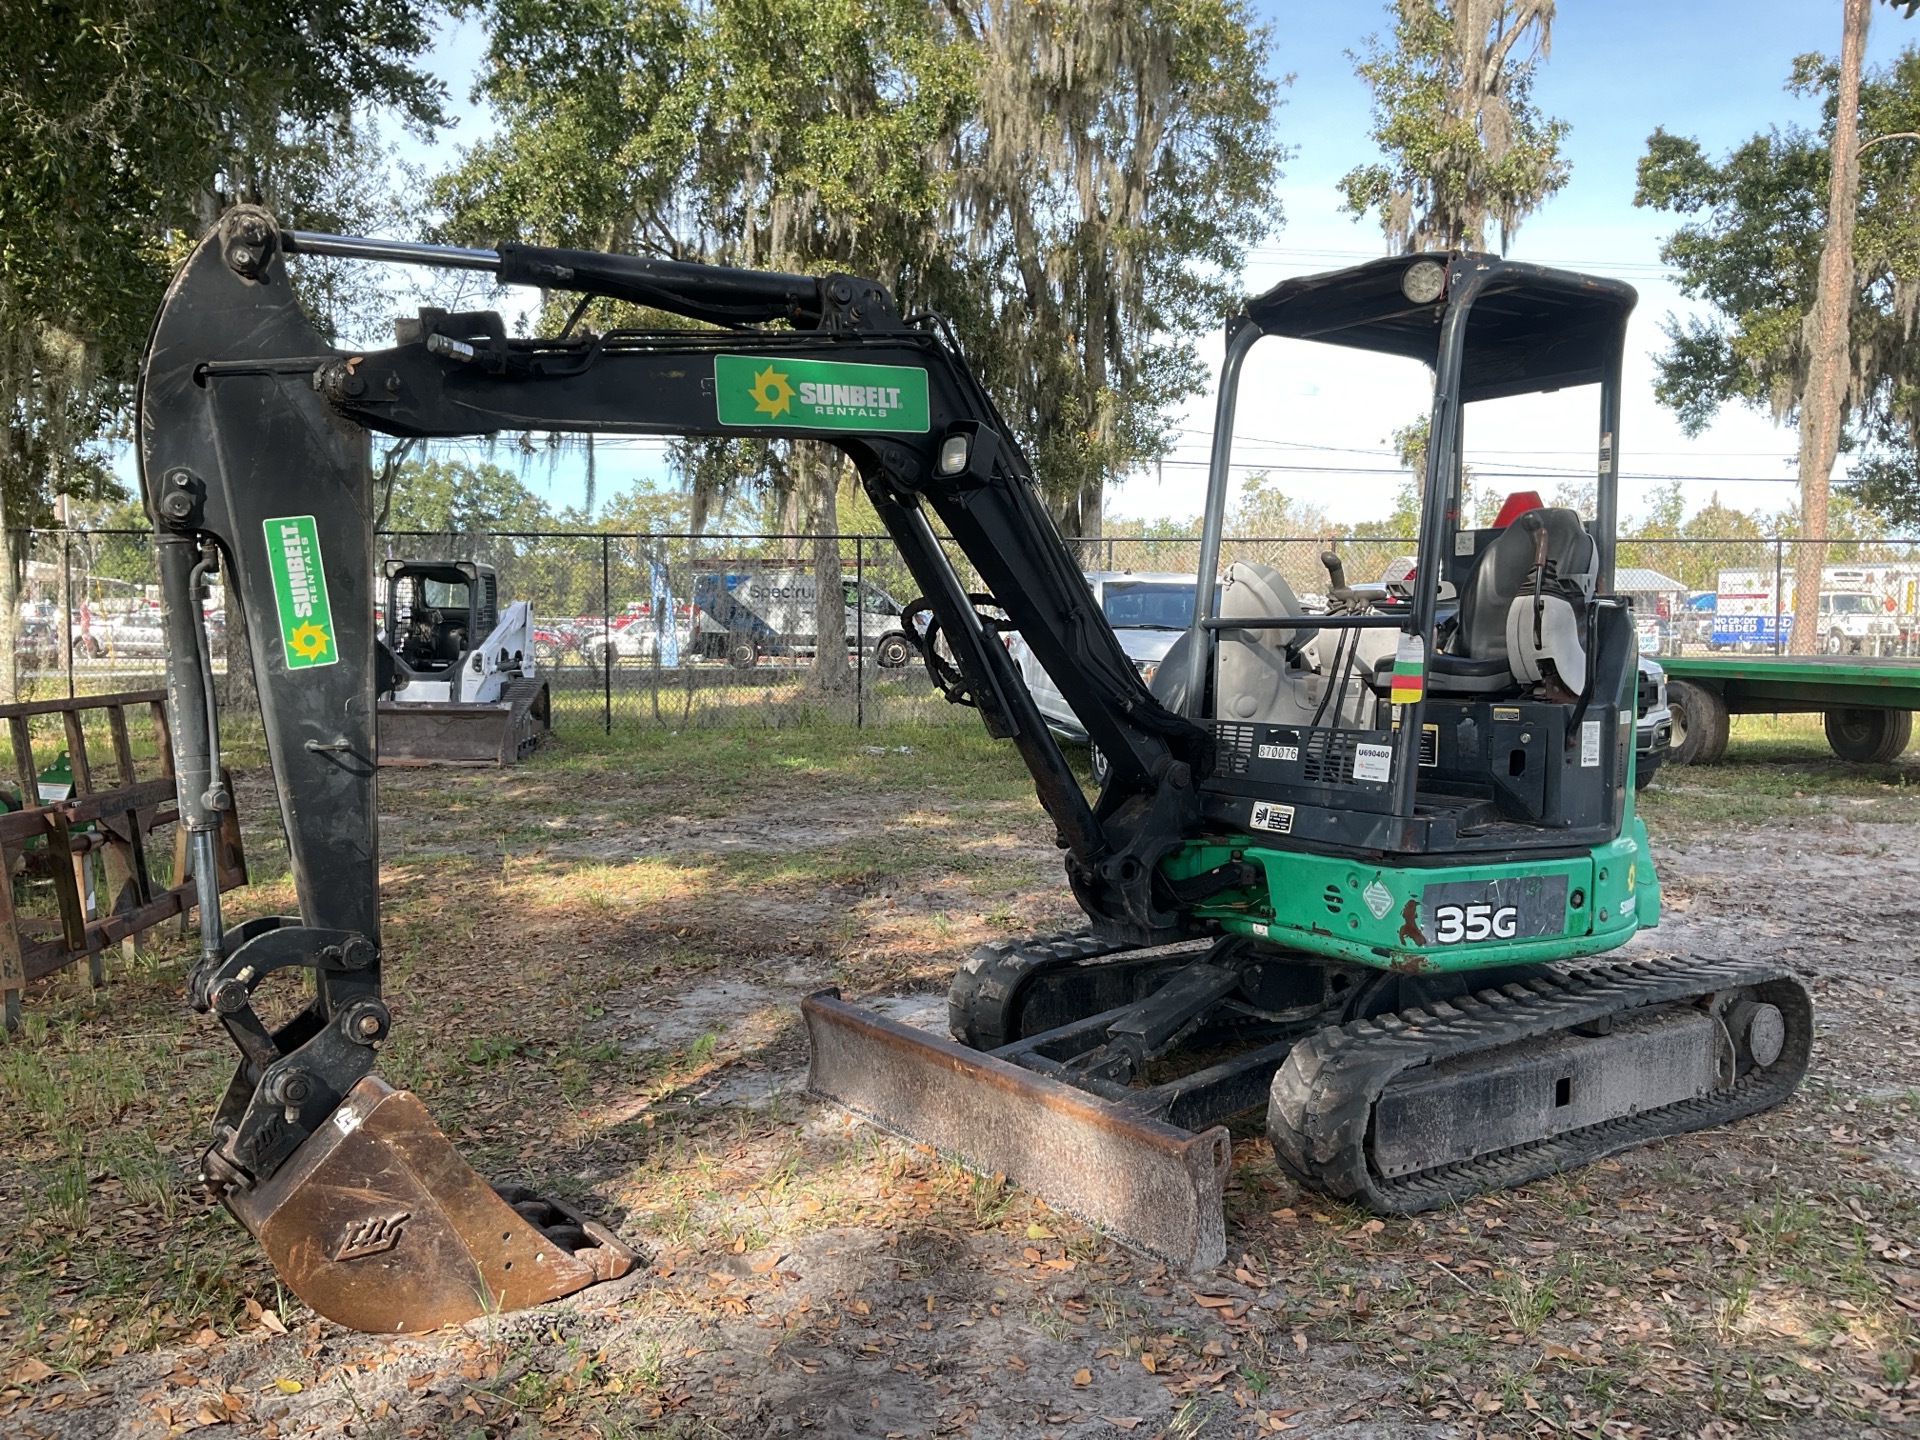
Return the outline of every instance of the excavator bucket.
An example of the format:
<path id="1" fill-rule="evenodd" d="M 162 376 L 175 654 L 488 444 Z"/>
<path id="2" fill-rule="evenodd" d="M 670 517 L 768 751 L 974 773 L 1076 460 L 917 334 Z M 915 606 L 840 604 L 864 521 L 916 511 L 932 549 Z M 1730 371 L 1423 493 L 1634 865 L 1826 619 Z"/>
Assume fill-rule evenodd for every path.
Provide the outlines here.
<path id="1" fill-rule="evenodd" d="M 263 1245 L 278 1275 L 300 1300 L 329 1320 L 369 1333 L 415 1333 L 549 1301 L 629 1272 L 637 1257 L 609 1232 L 556 1202 L 538 1200 L 522 1189 L 490 1187 L 461 1159 L 416 1097 L 371 1076 L 360 1079 L 326 1124 L 269 1178 L 251 1189 L 227 1192 L 228 1208 Z"/>
<path id="2" fill-rule="evenodd" d="M 829 988 L 802 1002 L 811 1048 L 808 1090 L 980 1174 L 1002 1175 L 1058 1209 L 1101 1227 L 1123 1242 L 1189 1272 L 1210 1269 L 1225 1259 L 1223 1199 L 1231 1152 L 1228 1131 L 1219 1125 L 1195 1134 L 1140 1114 L 1137 1110 L 850 1004 Z"/>

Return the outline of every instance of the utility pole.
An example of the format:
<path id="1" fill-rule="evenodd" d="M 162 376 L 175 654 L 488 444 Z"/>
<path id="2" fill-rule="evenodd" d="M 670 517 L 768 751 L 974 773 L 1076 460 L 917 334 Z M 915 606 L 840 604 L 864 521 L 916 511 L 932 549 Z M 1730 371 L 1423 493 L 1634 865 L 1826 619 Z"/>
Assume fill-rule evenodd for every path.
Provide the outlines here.
<path id="1" fill-rule="evenodd" d="M 1799 411 L 1801 526 L 1794 562 L 1795 594 L 1790 652 L 1797 655 L 1815 654 L 1822 638 L 1818 633 L 1819 604 L 1826 551 L 1830 478 L 1838 448 L 1849 378 L 1850 312 L 1854 289 L 1853 249 L 1859 186 L 1859 93 L 1871 0 L 1843 0 L 1843 30 L 1827 221 L 1815 300 L 1807 319 L 1808 373 Z"/>

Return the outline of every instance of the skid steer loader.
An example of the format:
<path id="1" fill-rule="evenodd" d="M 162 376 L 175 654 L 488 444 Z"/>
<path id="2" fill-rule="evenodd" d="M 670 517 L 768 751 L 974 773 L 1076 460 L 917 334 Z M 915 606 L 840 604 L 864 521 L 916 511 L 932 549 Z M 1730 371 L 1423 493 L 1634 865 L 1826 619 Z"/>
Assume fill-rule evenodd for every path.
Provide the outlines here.
<path id="1" fill-rule="evenodd" d="M 370 1074 L 389 1019 L 378 995 L 368 432 L 433 438 L 520 429 L 817 439 L 845 451 L 922 592 L 906 625 L 938 685 L 1018 750 L 1055 827 L 1084 929 L 986 947 L 961 965 L 949 995 L 952 1040 L 900 1024 L 823 991 L 805 1001 L 813 1090 L 980 1169 L 999 1172 L 1170 1262 L 1203 1268 L 1221 1258 L 1230 1118 L 1264 1104 L 1277 1159 L 1303 1183 L 1382 1211 L 1413 1211 L 1777 1104 L 1802 1078 L 1812 1037 L 1809 996 L 1792 974 L 1762 962 L 1665 958 L 1583 965 L 1657 920 L 1658 887 L 1633 801 L 1634 624 L 1612 587 L 1621 354 L 1633 293 L 1626 285 L 1482 255 L 1408 255 L 1286 283 L 1248 303 L 1229 325 L 1192 623 L 1146 685 L 1091 598 L 1009 430 L 937 317 L 902 318 L 880 285 L 522 245 L 479 251 L 290 232 L 243 206 L 203 239 L 169 290 L 142 373 L 142 477 L 159 536 L 181 814 L 206 844 L 224 804 L 196 585 L 217 564 L 248 614 L 302 915 L 223 930 L 209 892 L 191 997 L 221 1018 L 245 1056 L 216 1121 L 205 1171 L 296 1293 L 323 1313 L 369 1329 L 401 1329 L 562 1294 L 631 1263 L 605 1231 L 478 1181 L 415 1102 Z M 1413 580 L 1385 598 L 1348 586 L 1333 558 L 1323 608 L 1309 614 L 1271 566 L 1221 556 L 1237 384 L 1249 350 L 1268 337 L 1410 357 L 1433 371 L 1431 433 Z M 387 350 L 344 353 L 321 342 L 286 282 L 285 260 L 303 252 L 486 271 L 501 281 L 633 301 L 706 327 L 509 339 L 498 315 L 424 310 Z M 1566 387 L 1592 387 L 1598 410 L 1597 516 L 1536 507 L 1498 528 L 1460 522 L 1462 415 L 1468 404 Z M 1108 760 L 1104 786 L 1090 803 L 1000 640 L 1016 628 Z M 271 969 L 310 971 L 316 998 L 297 1020 L 268 1034 L 248 998 Z M 978 572 L 969 586 L 948 561 L 936 522 Z"/>
<path id="2" fill-rule="evenodd" d="M 551 700 L 546 681 L 535 676 L 532 604 L 522 600 L 499 610 L 497 575 L 491 566 L 471 561 L 388 560 L 385 569 L 379 683 L 379 746 L 382 765 L 505 766 L 525 757 L 551 729 Z"/>

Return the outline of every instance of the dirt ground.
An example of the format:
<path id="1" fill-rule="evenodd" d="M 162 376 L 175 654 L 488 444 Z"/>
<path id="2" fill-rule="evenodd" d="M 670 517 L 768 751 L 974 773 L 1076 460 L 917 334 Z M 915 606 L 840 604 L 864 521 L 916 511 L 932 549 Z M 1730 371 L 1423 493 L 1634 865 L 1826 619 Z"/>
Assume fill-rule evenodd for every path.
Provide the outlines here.
<path id="1" fill-rule="evenodd" d="M 1227 1267 L 1199 1278 L 1169 1274 L 1022 1194 L 940 1163 L 806 1098 L 797 999 L 829 982 L 911 1020 L 938 1023 L 947 973 L 971 944 L 1073 920 L 1046 825 L 1012 757 L 969 730 L 673 736 L 599 747 L 571 740 L 507 775 L 405 773 L 383 778 L 385 936 L 396 1025 L 380 1071 L 419 1093 L 481 1172 L 558 1193 L 612 1225 L 646 1257 L 638 1273 L 558 1304 L 412 1340 L 362 1336 L 319 1321 L 279 1289 L 249 1240 L 192 1181 L 206 1116 L 232 1062 L 221 1040 L 177 999 L 189 942 L 162 936 L 96 995 L 66 976 L 28 994 L 28 1026 L 0 1055 L 0 1435 L 26 1437 L 213 1433 L 272 1436 L 1049 1436 L 1842 1436 L 1920 1433 L 1920 1385 L 1911 1380 L 1920 1297 L 1920 966 L 1920 756 L 1869 772 L 1836 766 L 1801 729 L 1743 728 L 1726 767 L 1667 775 L 1644 799 L 1667 910 L 1634 951 L 1776 957 L 1807 978 L 1820 1010 L 1810 1080 L 1786 1107 L 1444 1212 L 1382 1221 L 1287 1185 L 1251 1121 L 1236 1132 Z M 292 904 L 263 782 L 242 787 L 257 883 L 235 899 L 241 917 Z"/>

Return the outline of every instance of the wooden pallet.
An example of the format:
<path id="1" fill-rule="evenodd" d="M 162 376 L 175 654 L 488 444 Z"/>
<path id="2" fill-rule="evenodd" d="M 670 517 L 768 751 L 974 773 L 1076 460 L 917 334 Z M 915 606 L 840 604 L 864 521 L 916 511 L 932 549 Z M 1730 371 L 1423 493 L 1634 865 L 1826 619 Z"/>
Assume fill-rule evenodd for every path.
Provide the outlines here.
<path id="1" fill-rule="evenodd" d="M 196 900 L 185 827 L 179 826 L 165 691 L 157 689 L 0 706 L 24 808 L 0 816 L 0 920 L 0 983 L 6 1029 L 16 1029 L 25 984 L 85 959 L 92 984 L 103 984 L 105 951 L 116 942 L 131 948 L 135 936 L 177 915 L 183 919 Z M 231 807 L 224 813 L 215 849 L 220 890 L 248 883 L 237 814 Z M 149 710 L 157 749 L 157 776 L 139 778 L 126 715 L 142 706 Z M 18 914 L 13 881 L 51 880 L 60 913 L 57 921 Z M 63 799 L 41 799 L 38 776 L 60 748 L 66 750 L 72 770 L 72 792 Z M 89 711 L 103 711 L 113 754 L 97 767 L 88 747 L 85 718 Z M 170 828 L 173 867 L 170 887 L 155 877 L 150 861 L 158 833 Z M 59 715 L 61 733 L 40 738 L 41 759 L 35 759 L 34 719 Z"/>

